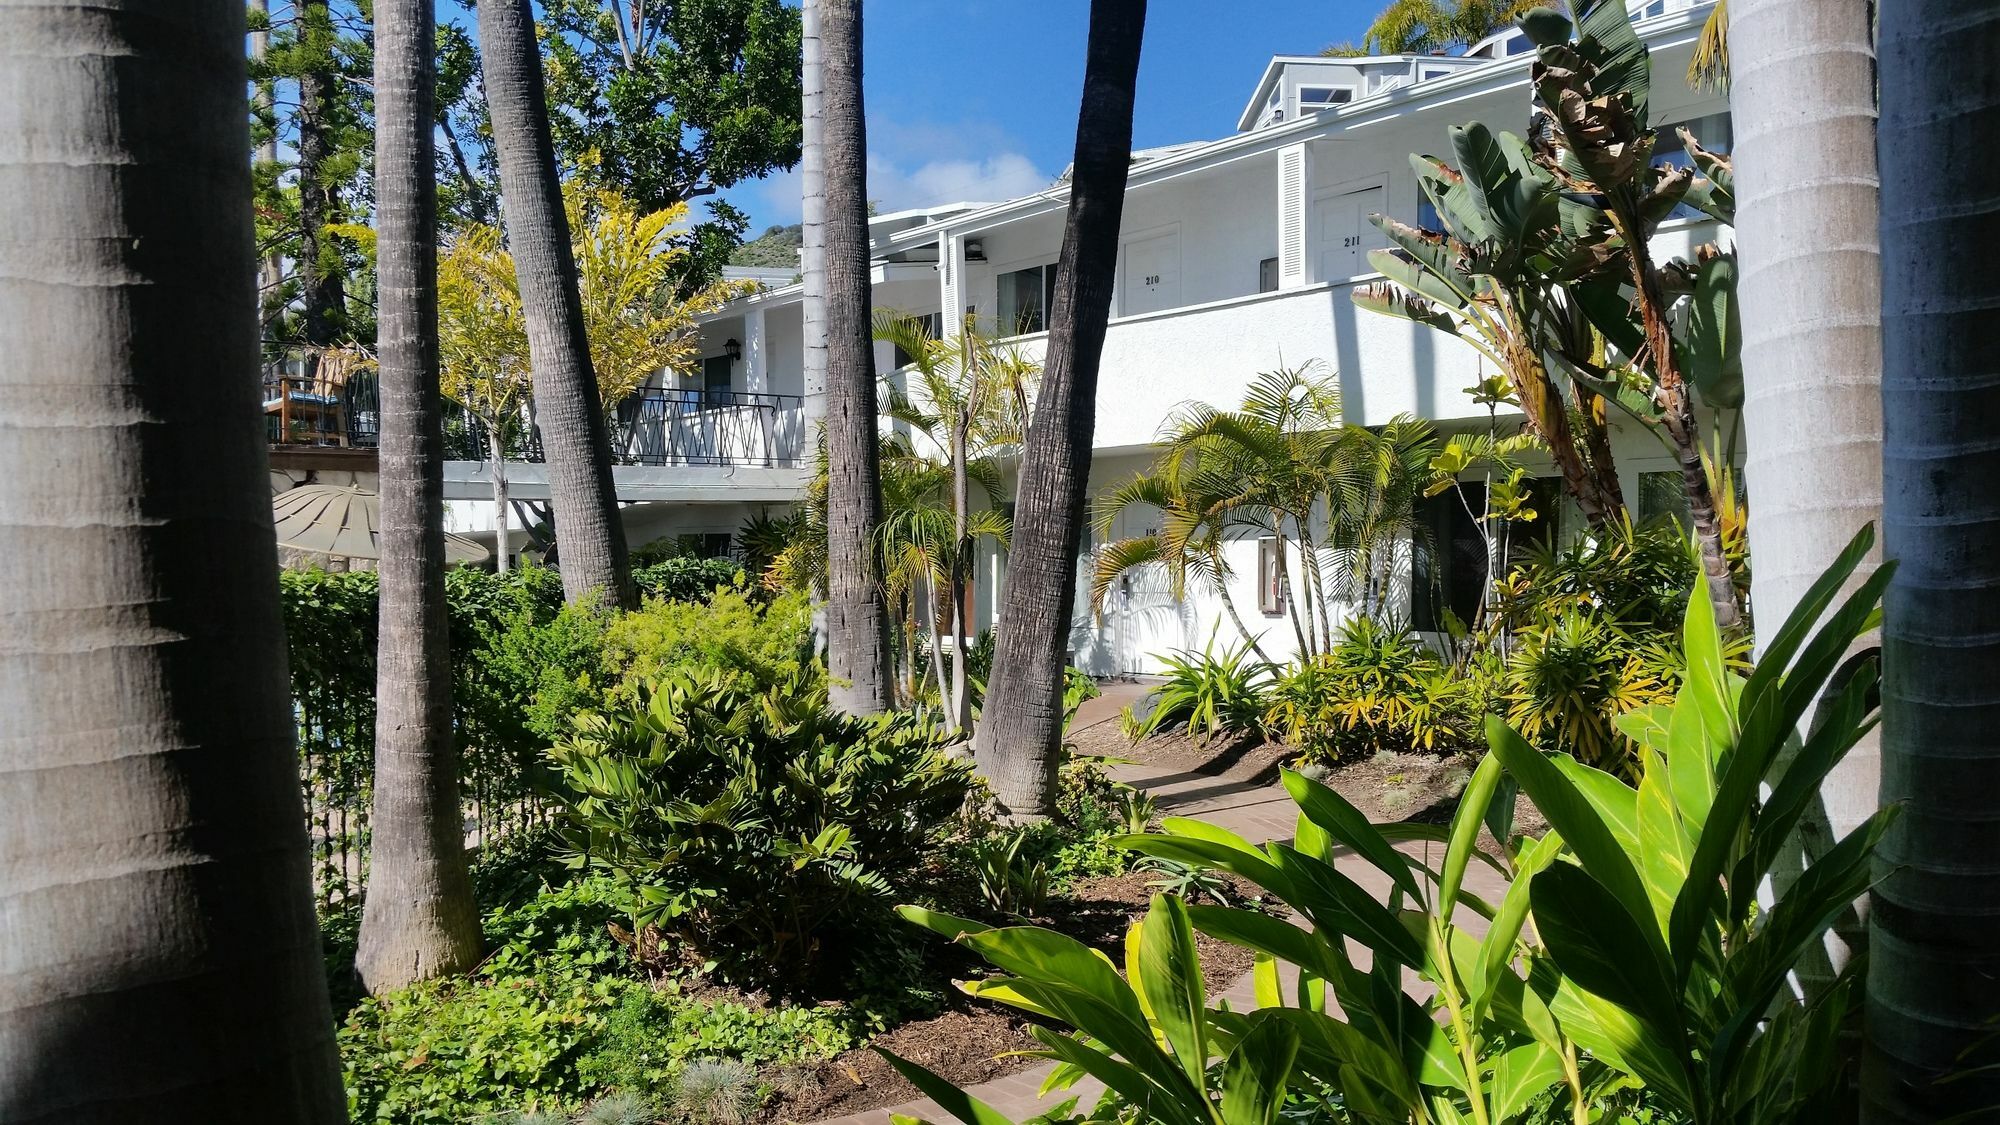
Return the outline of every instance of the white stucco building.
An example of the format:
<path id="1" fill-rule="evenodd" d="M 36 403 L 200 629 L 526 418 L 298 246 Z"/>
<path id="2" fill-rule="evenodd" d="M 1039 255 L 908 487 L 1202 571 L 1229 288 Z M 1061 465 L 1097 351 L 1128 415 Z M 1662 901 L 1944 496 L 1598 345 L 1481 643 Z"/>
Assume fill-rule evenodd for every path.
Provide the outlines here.
<path id="1" fill-rule="evenodd" d="M 1387 243 L 1367 219 L 1372 212 L 1433 226 L 1408 158 L 1414 153 L 1448 154 L 1447 127 L 1475 120 L 1521 133 L 1529 118 L 1529 47 L 1517 33 L 1502 32 L 1460 57 L 1340 58 L 1278 55 L 1257 79 L 1233 134 L 1135 154 L 1124 211 L 1115 295 L 1100 377 L 1092 487 L 1098 493 L 1149 467 L 1163 421 L 1188 399 L 1233 407 L 1257 372 L 1315 362 L 1336 373 L 1349 423 L 1375 426 L 1407 412 L 1443 427 L 1486 425 L 1486 413 L 1464 391 L 1482 376 L 1475 353 L 1433 329 L 1357 310 L 1349 291 L 1373 279 L 1365 254 Z M 789 505 L 803 493 L 809 471 L 816 390 L 803 384 L 802 287 L 777 272 L 762 292 L 735 302 L 703 323 L 700 371 L 663 380 L 620 413 L 618 485 L 634 544 L 667 534 L 729 534 L 759 508 Z M 1023 347 L 1039 348 L 1069 192 L 1062 182 L 1034 195 L 995 203 L 952 202 L 872 219 L 874 305 L 935 319 L 948 335 L 968 316 L 1020 328 Z M 1203 594 L 1179 604 L 1142 578 L 1124 584 L 1098 621 L 1080 598 L 1072 648 L 1075 660 L 1097 673 L 1150 671 L 1155 652 L 1202 645 L 1221 615 Z M 1652 55 L 1654 127 L 1691 125 L 1707 147 L 1728 149 L 1727 100 L 1681 80 L 1709 4 L 1655 0 L 1632 6 Z M 1674 465 L 1652 435 L 1628 429 L 1615 444 L 1627 499 L 1643 505 Z M 1259 616 L 1259 546 L 1247 538 L 1231 548 L 1235 602 L 1277 655 L 1291 646 L 1284 619 Z M 1665 224 L 1656 250 L 1669 256 L 1718 237 L 1715 224 L 1691 215 Z M 489 496 L 484 464 L 452 462 L 446 496 L 456 502 Z M 976 577 L 977 618 L 990 628 L 1005 560 L 985 558 Z M 546 496 L 539 464 L 509 466 L 515 495 Z M 477 503 L 453 503 L 461 528 L 480 527 Z M 1143 511 L 1123 516 L 1113 536 L 1145 532 Z M 877 367 L 890 372 L 895 358 L 882 346 Z"/>

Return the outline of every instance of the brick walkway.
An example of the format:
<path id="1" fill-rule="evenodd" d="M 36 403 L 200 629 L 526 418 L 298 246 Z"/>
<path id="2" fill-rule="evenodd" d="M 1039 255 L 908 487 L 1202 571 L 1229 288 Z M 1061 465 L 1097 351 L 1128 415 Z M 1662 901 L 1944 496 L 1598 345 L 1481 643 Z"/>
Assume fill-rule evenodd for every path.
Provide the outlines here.
<path id="1" fill-rule="evenodd" d="M 1111 767 L 1114 778 L 1154 796 L 1161 815 L 1192 816 L 1229 829 L 1256 843 L 1291 839 L 1296 824 L 1297 809 L 1281 785 L 1256 785 L 1200 774 L 1172 771 L 1135 763 Z M 969 1089 L 969 1093 L 1016 1122 L 1046 1111 L 1074 1096 L 1087 1108 L 1103 1092 L 1100 1084 L 1088 1078 L 1042 1099 L 1036 1094 L 1053 1065 L 1044 1063 Z M 903 1115 L 943 1125 L 957 1121 L 934 1102 L 925 1099 L 821 1121 L 814 1125 L 891 1125 L 892 1115 Z M 1144 694 L 1149 684 L 1111 684 L 1099 698 L 1084 703 L 1074 724 L 1078 730 L 1116 719 L 1121 708 Z M 1390 880 L 1367 862 L 1343 853 L 1335 858 L 1339 869 L 1362 886 L 1386 898 Z M 1505 886 L 1487 864 L 1471 863 L 1466 880 L 1466 889 L 1494 901 Z M 1214 998 L 1238 1010 L 1255 1007 L 1253 980 L 1248 974 Z M 1420 843 L 1401 846 L 1407 854 L 1435 867 L 1441 846 Z M 1365 967 L 1369 952 L 1350 941 L 1350 954 Z M 1295 977 L 1287 973 L 1287 991 Z"/>

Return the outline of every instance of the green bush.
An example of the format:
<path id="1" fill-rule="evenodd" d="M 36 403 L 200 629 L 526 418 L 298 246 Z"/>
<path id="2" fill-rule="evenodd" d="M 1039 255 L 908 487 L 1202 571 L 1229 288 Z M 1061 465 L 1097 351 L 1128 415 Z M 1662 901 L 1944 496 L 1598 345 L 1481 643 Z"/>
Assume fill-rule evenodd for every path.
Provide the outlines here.
<path id="1" fill-rule="evenodd" d="M 858 720 L 829 710 L 823 677 L 804 673 L 756 694 L 719 670 L 675 673 L 622 709 L 578 716 L 576 733 L 551 751 L 569 804 L 566 814 L 573 862 L 616 873 L 633 892 L 635 923 L 679 936 L 700 953 L 733 969 L 750 966 L 781 985 L 802 985 L 822 951 L 862 935 L 952 822 L 972 785 L 970 766 L 947 756 L 945 735 L 927 719 L 901 714 Z"/>
<path id="2" fill-rule="evenodd" d="M 1382 751 L 1451 753 L 1470 749 L 1478 743 L 1486 692 L 1476 669 L 1452 667 L 1428 650 L 1414 633 L 1358 617 L 1347 623 L 1330 651 L 1277 672 L 1265 718 L 1270 729 L 1308 760 L 1334 762 L 1365 758 Z"/>
<path id="3" fill-rule="evenodd" d="M 651 1093 L 671 1087 L 687 1060 L 718 1055 L 754 1065 L 795 1063 L 828 1058 L 860 1044 L 873 1030 L 865 1019 L 845 1007 L 791 1006 L 753 1008 L 734 1002 L 700 1002 L 684 996 L 677 985 L 670 981 L 659 987 L 625 989 L 607 1016 L 596 1046 L 578 1060 L 577 1073 L 583 1087 Z"/>
<path id="4" fill-rule="evenodd" d="M 655 984 L 630 973 L 631 962 L 607 933 L 607 924 L 628 914 L 629 901 L 620 881 L 600 875 L 548 891 L 514 908 L 494 911 L 485 918 L 486 939 L 494 953 L 473 977 L 434 981 L 359 1002 L 338 1032 L 353 1120 L 405 1123 L 457 1122 L 534 1104 L 564 1108 L 612 1089 L 650 1095 L 671 1087 L 680 1069 L 692 1060 L 717 1056 L 753 1064 L 814 1061 L 848 1050 L 885 1024 L 868 1009 L 833 1006 L 751 1008 L 738 1003 L 690 998 L 672 981 Z"/>
<path id="5" fill-rule="evenodd" d="M 645 565 L 635 565 L 632 574 L 634 584 L 644 597 L 675 601 L 705 603 L 719 589 L 747 589 L 751 585 L 742 564 L 730 558 L 701 558 L 680 556 Z"/>
<path id="6" fill-rule="evenodd" d="M 1214 636 L 1200 654 L 1184 649 L 1162 658 L 1167 667 L 1165 682 L 1150 695 L 1151 709 L 1141 717 L 1135 709 L 1127 707 L 1123 722 L 1125 733 L 1136 742 L 1164 728 L 1178 727 L 1193 735 L 1247 735 L 1261 732 L 1266 701 L 1265 696 L 1272 670 L 1269 664 L 1253 657 L 1249 641 L 1216 654 Z"/>
<path id="7" fill-rule="evenodd" d="M 613 620 L 604 631 L 602 656 L 606 706 L 629 707 L 641 700 L 652 686 L 681 670 L 713 673 L 727 685 L 753 692 L 793 679 L 811 667 L 811 607 L 805 594 L 791 591 L 764 603 L 742 589 L 717 590 L 706 603 L 649 600 L 642 609 Z"/>

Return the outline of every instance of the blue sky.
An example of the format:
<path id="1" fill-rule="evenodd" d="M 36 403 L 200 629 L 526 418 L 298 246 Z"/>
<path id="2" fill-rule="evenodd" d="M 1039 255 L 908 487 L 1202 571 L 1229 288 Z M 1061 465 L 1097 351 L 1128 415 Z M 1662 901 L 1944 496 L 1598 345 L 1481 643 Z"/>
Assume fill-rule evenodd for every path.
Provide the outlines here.
<path id="1" fill-rule="evenodd" d="M 998 200 L 1041 189 L 1070 161 L 1083 71 L 1088 12 L 1087 0 L 866 0 L 864 80 L 870 147 L 869 195 L 886 210 L 961 199 Z M 1364 0 L 1151 0 L 1137 94 L 1134 145 L 1144 147 L 1228 136 L 1271 54 L 1316 52 L 1329 43 L 1358 38 L 1380 3 Z M 770 225 L 799 221 L 797 175 L 782 174 L 723 193 L 751 216 L 751 237 Z"/>

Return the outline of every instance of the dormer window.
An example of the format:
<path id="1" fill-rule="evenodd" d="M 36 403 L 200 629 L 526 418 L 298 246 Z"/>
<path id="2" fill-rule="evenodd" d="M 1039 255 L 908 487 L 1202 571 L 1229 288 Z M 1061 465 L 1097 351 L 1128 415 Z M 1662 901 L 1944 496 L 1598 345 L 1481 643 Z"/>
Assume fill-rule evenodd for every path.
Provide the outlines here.
<path id="1" fill-rule="evenodd" d="M 1317 87 L 1307 86 L 1300 88 L 1298 98 L 1302 107 L 1321 107 L 1348 103 L 1354 99 L 1354 90 L 1350 87 Z"/>

